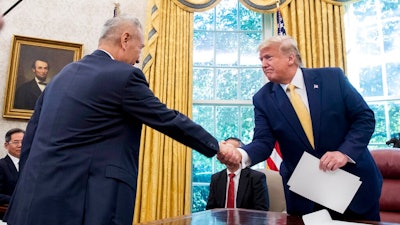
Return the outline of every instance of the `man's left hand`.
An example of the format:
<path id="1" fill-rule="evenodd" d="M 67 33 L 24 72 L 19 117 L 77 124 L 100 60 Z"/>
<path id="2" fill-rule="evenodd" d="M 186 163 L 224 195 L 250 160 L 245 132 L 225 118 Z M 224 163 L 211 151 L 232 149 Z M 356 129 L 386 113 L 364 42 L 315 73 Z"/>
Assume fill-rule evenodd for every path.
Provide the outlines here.
<path id="1" fill-rule="evenodd" d="M 349 159 L 347 156 L 339 151 L 329 151 L 322 156 L 320 160 L 319 168 L 324 171 L 333 171 L 346 165 Z"/>

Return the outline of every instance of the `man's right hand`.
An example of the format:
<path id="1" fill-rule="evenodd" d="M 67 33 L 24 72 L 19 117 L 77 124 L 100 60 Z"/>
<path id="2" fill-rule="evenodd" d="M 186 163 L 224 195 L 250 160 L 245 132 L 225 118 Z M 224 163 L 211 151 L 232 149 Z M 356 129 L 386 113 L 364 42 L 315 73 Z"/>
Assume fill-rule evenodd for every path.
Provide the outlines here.
<path id="1" fill-rule="evenodd" d="M 217 155 L 217 159 L 222 163 L 227 165 L 228 166 L 235 166 L 241 163 L 242 159 L 242 156 L 238 149 L 236 149 L 232 144 L 225 142 L 227 141 L 221 141 L 219 145 L 219 149 L 220 149 Z"/>

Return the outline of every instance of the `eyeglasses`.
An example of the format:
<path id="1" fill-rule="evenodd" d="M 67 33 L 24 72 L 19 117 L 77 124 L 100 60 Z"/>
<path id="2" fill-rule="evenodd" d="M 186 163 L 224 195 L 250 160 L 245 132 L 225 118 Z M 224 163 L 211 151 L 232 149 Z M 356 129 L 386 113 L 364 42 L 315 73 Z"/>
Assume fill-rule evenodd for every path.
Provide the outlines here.
<path id="1" fill-rule="evenodd" d="M 22 144 L 22 141 L 11 141 L 13 142 L 9 141 L 8 143 L 10 144 L 17 145 Z"/>

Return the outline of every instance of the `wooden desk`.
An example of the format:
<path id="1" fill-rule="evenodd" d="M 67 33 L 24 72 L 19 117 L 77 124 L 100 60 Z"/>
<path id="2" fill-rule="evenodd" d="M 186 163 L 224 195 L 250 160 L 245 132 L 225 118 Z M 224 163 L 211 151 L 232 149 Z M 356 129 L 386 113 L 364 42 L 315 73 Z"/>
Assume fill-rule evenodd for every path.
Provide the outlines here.
<path id="1" fill-rule="evenodd" d="M 212 209 L 214 210 L 209 210 L 191 214 L 191 215 L 182 216 L 160 220 L 144 223 L 138 223 L 141 225 L 304 225 L 301 217 L 291 216 L 285 213 L 263 211 L 242 209 Z M 377 225 L 400 225 L 395 223 L 377 222 L 361 221 L 365 223 Z"/>
<path id="2" fill-rule="evenodd" d="M 8 205 L 9 204 L 3 204 L 1 205 L 0 206 L 0 214 L 4 214 L 6 212 Z"/>

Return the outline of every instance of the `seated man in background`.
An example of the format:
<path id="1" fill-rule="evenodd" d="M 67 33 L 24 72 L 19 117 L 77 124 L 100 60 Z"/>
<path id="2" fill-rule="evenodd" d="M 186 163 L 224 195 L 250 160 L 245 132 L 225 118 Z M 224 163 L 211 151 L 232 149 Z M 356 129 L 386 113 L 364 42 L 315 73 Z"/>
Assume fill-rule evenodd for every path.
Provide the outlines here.
<path id="1" fill-rule="evenodd" d="M 5 134 L 5 141 L 4 146 L 7 151 L 7 155 L 4 158 L 0 159 L 0 205 L 8 204 L 11 196 L 13 192 L 17 181 L 18 175 L 18 165 L 20 156 L 21 146 L 22 140 L 24 136 L 24 130 L 18 128 L 14 128 L 10 130 Z M 4 214 L 0 214 L 1 220 Z"/>
<path id="2" fill-rule="evenodd" d="M 240 164 L 233 166 L 229 166 L 225 169 L 212 175 L 211 179 L 210 188 L 206 209 L 221 208 L 242 208 L 268 211 L 269 207 L 268 189 L 267 188 L 266 177 L 264 173 L 248 168 L 241 169 Z M 230 137 L 224 141 L 226 141 L 236 147 L 241 147 L 243 144 L 239 138 Z"/>

